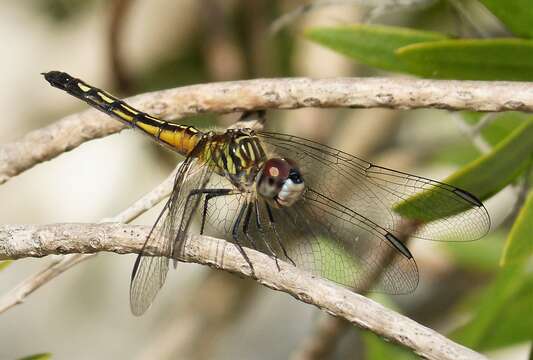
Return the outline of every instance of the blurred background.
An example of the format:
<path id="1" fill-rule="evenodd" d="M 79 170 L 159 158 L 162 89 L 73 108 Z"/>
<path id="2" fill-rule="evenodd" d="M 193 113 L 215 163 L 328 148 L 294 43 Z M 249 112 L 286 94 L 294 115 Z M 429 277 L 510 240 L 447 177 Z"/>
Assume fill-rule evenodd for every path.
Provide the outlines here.
<path id="1" fill-rule="evenodd" d="M 39 73 L 59 69 L 120 96 L 198 83 L 266 77 L 404 76 L 344 56 L 303 35 L 305 28 L 375 23 L 441 32 L 452 37 L 490 38 L 512 35 L 497 17 L 476 1 L 409 1 L 381 8 L 380 2 L 340 1 L 326 7 L 325 1 L 305 13 L 300 7 L 310 2 L 282 0 L 151 0 L 33 0 L 21 2 L 0 2 L 0 40 L 3 50 L 0 59 L 0 105 L 4 114 L 0 124 L 0 144 L 8 143 L 88 106 L 50 87 Z M 0 317 L 0 359 L 11 359 L 49 351 L 55 359 L 208 359 L 278 359 L 293 357 L 326 314 L 285 294 L 259 286 L 255 282 L 193 264 L 182 264 L 171 274 L 152 308 L 141 318 L 132 317 L 129 308 L 129 282 L 134 256 L 102 254 L 64 273 Z M 5 224 L 71 222 L 95 222 L 120 212 L 163 180 L 181 159 L 130 130 L 106 138 L 95 140 L 25 172 L 0 186 L 0 222 Z M 304 136 L 389 167 L 441 180 L 483 153 L 483 140 L 471 132 L 477 115 L 434 110 L 398 111 L 388 110 L 306 109 L 290 111 L 268 111 L 267 129 Z M 491 216 L 492 232 L 480 241 L 469 243 L 436 243 L 415 240 L 410 245 L 420 269 L 421 282 L 415 294 L 373 298 L 448 336 L 477 320 L 479 306 L 499 274 L 499 262 L 507 235 L 524 200 L 523 180 L 515 180 L 485 202 Z M 519 289 L 526 292 L 510 325 L 501 319 L 496 322 L 507 334 L 517 328 L 516 336 L 503 340 L 489 331 L 475 347 L 495 359 L 528 359 L 532 325 L 518 323 L 532 314 L 532 286 Z M 339 334 L 339 343 L 330 354 L 335 359 L 381 359 L 413 356 L 367 333 L 351 327 Z M 27 277 L 46 266 L 50 258 L 18 260 L 0 273 L 0 295 Z M 179 120 L 204 128 L 223 128 L 237 119 L 239 114 L 220 116 L 207 115 Z M 520 114 L 510 114 L 511 119 L 492 122 L 492 134 L 510 134 L 509 123 L 525 121 Z M 161 206 L 140 217 L 135 223 L 153 224 Z"/>

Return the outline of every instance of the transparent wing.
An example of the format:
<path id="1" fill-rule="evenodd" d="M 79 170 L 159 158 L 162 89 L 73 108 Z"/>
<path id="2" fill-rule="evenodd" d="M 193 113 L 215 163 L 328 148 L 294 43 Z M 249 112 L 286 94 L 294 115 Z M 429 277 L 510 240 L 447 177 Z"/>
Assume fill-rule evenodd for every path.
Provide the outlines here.
<path id="1" fill-rule="evenodd" d="M 211 168 L 191 154 L 183 163 L 178 170 L 175 181 L 173 191 L 150 233 L 141 251 L 136 260 L 132 273 L 130 288 L 130 302 L 131 310 L 134 315 L 142 315 L 150 306 L 165 281 L 169 266 L 169 260 L 180 252 L 188 229 L 191 223 L 191 216 L 198 205 L 198 200 L 193 196 L 189 196 L 193 190 L 201 187 L 208 179 L 212 172 Z M 161 249 L 164 256 L 150 256 L 157 249 Z"/>
<path id="2" fill-rule="evenodd" d="M 471 193 L 453 186 L 421 177 L 378 166 L 341 151 L 300 137 L 268 132 L 256 132 L 270 153 L 295 160 L 300 167 L 307 186 L 328 198 L 333 199 L 354 212 L 362 215 L 387 230 L 399 236 L 410 222 L 417 224 L 412 236 L 424 239 L 454 241 L 475 240 L 485 235 L 490 227 L 490 220 L 487 212 L 482 203 Z"/>
<path id="3" fill-rule="evenodd" d="M 244 193 L 225 196 L 209 202 L 209 210 L 207 234 L 217 236 L 223 236 L 230 242 L 234 242 L 232 231 L 241 209 L 250 216 L 244 216 L 238 228 L 238 240 L 241 245 L 258 250 L 268 255 L 292 263 L 298 267 L 360 292 L 371 289 L 393 294 L 411 293 L 418 285 L 418 272 L 416 264 L 408 249 L 392 234 L 371 221 L 347 208 L 309 189 L 305 194 L 302 200 L 290 207 L 277 208 L 270 206 L 263 200 Z"/>

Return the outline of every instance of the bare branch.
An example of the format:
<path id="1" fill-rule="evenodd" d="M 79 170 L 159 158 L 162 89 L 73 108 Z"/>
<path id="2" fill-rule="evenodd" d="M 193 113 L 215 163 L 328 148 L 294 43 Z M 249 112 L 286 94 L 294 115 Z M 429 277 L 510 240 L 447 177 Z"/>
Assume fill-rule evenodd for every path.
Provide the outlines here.
<path id="1" fill-rule="evenodd" d="M 395 78 L 339 78 L 315 80 L 307 78 L 288 78 L 284 79 L 263 79 L 195 85 L 143 94 L 126 100 L 143 111 L 165 118 L 175 118 L 207 112 L 224 113 L 262 109 L 293 109 L 307 107 L 337 107 L 370 108 L 376 107 L 400 109 L 433 108 L 454 110 L 497 111 L 517 110 L 529 112 L 533 111 L 533 87 L 532 83 L 518 82 L 456 81 Z M 32 132 L 15 142 L 0 146 L 0 184 L 36 164 L 50 159 L 87 141 L 117 132 L 125 126 L 92 109 L 82 113 L 69 116 L 47 127 Z"/>
<path id="2" fill-rule="evenodd" d="M 482 355 L 460 345 L 402 315 L 398 314 L 367 298 L 326 280 L 311 275 L 288 264 L 280 262 L 280 271 L 277 270 L 275 261 L 262 253 L 247 248 L 247 253 L 254 266 L 257 281 L 270 288 L 288 293 L 299 300 L 316 306 L 335 316 L 341 317 L 360 327 L 371 331 L 394 342 L 409 348 L 417 354 L 428 359 L 485 359 Z M 44 225 L 7 225 L 0 227 L 0 259 L 14 259 L 31 256 L 40 257 L 52 254 L 83 253 L 92 253 L 106 251 L 122 254 L 140 252 L 150 228 L 146 226 L 123 225 L 124 224 L 66 224 Z M 178 259 L 182 261 L 199 263 L 250 277 L 250 269 L 240 253 L 233 245 L 225 241 L 206 236 L 192 235 L 187 238 L 183 253 Z M 145 249 L 153 255 L 162 255 L 159 249 Z"/>

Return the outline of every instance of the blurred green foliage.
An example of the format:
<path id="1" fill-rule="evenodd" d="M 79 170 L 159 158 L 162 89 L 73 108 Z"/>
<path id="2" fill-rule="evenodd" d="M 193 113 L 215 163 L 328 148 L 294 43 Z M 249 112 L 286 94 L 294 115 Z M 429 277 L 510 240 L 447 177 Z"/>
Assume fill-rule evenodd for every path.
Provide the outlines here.
<path id="1" fill-rule="evenodd" d="M 529 38 L 533 37 L 533 8 L 531 0 L 514 0 L 510 1 L 492 0 L 480 0 L 488 9 L 506 25 L 509 30 L 513 32 L 516 36 L 529 37 Z"/>
<path id="2" fill-rule="evenodd" d="M 18 359 L 19 360 L 47 360 L 52 359 L 52 354 L 50 353 L 38 353 L 40 354 L 36 354 L 25 357 Z"/>
<path id="3" fill-rule="evenodd" d="M 13 262 L 13 260 L 3 260 L 5 261 L 0 261 L 0 271 L 4 270 L 6 268 L 12 264 Z"/>
<path id="4" fill-rule="evenodd" d="M 486 350 L 530 340 L 533 333 L 533 314 L 532 310 L 533 300 L 533 245 L 531 240 L 533 219 L 533 194 L 532 192 L 520 213 L 508 237 L 506 247 L 516 248 L 504 253 L 504 266 L 498 270 L 497 276 L 479 299 L 473 319 L 464 326 L 453 333 L 453 338 L 467 346 L 481 350 Z M 518 255 L 510 258 L 511 253 Z"/>

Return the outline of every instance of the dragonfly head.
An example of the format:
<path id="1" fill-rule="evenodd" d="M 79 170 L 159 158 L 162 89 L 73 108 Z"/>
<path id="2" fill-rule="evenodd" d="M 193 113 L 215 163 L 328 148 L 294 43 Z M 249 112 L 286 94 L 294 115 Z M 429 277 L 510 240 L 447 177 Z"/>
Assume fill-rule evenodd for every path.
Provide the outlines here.
<path id="1" fill-rule="evenodd" d="M 277 158 L 272 158 L 266 161 L 259 175 L 259 180 L 257 184 L 257 189 L 260 195 L 274 201 L 280 206 L 290 206 L 300 198 L 305 188 L 304 181 L 300 171 L 295 162 L 289 159 Z"/>

